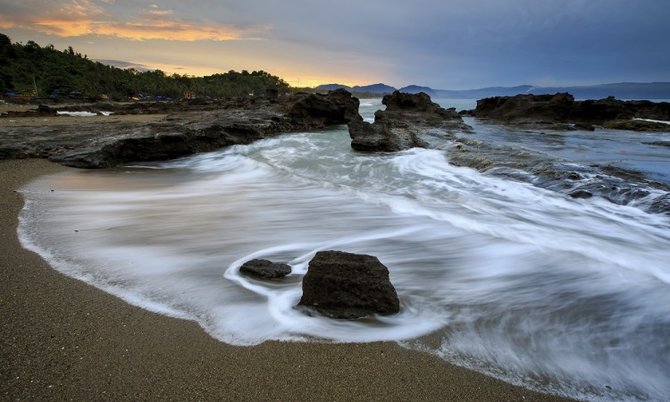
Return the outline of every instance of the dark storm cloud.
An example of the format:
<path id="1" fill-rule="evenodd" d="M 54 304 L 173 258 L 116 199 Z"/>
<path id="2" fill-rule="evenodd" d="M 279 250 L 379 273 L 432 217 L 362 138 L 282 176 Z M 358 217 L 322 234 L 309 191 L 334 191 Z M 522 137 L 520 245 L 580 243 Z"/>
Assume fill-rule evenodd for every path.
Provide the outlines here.
<path id="1" fill-rule="evenodd" d="M 555 1 L 519 0 L 492 2 L 488 0 L 391 2 L 375 0 L 362 2 L 345 0 L 335 2 L 295 1 L 285 2 L 267 1 L 247 6 L 237 5 L 228 9 L 234 14 L 248 18 L 258 18 L 273 25 L 273 39 L 302 43 L 305 47 L 333 50 L 332 57 L 337 58 L 337 50 L 345 49 L 356 54 L 364 68 L 366 58 L 378 58 L 391 67 L 396 79 L 404 83 L 415 81 L 441 86 L 462 86 L 528 83 L 535 81 L 576 82 L 619 80 L 649 81 L 654 80 L 670 80 L 670 53 L 666 38 L 670 37 L 670 2 L 663 0 L 626 1 L 622 0 L 577 0 Z"/>

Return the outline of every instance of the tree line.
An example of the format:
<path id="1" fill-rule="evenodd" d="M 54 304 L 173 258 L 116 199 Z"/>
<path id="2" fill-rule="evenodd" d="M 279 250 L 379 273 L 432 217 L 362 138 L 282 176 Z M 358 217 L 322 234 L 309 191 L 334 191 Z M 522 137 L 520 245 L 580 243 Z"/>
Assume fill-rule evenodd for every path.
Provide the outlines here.
<path id="1" fill-rule="evenodd" d="M 41 46 L 30 40 L 26 44 L 12 43 L 9 37 L 0 32 L 0 96 L 27 95 L 56 98 L 67 97 L 96 98 L 108 98 L 112 100 L 123 100 L 146 97 L 179 99 L 185 97 L 206 97 L 217 98 L 238 96 L 261 95 L 270 90 L 284 92 L 289 91 L 289 85 L 282 79 L 263 71 L 233 71 L 202 77 L 175 74 L 169 75 L 160 70 L 148 71 L 141 71 L 134 69 L 123 69 L 90 60 L 86 55 L 76 52 L 70 47 L 62 51 L 55 49 L 53 45 Z"/>

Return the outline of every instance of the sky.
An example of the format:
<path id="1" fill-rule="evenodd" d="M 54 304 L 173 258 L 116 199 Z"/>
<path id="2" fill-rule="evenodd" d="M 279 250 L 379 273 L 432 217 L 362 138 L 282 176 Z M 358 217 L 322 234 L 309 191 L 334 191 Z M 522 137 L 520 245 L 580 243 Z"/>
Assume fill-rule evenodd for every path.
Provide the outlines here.
<path id="1" fill-rule="evenodd" d="M 414 84 L 440 89 L 471 89 L 491 86 L 538 85 L 583 85 L 613 82 L 639 82 L 670 81 L 670 0 L 272 0 L 49 0 L 0 0 L 0 30 L 14 42 L 33 40 L 43 46 L 50 44 L 61 50 L 70 46 L 91 59 L 162 70 L 166 72 L 199 76 L 234 70 L 263 70 L 281 77 L 294 86 L 312 86 L 329 83 L 360 85 L 381 82 L 398 87 Z"/>

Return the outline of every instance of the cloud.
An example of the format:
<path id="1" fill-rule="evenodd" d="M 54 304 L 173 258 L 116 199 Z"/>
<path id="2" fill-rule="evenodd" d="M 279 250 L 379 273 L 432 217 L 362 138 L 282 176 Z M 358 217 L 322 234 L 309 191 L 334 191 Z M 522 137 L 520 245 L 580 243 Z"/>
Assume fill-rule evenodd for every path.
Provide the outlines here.
<path id="1" fill-rule="evenodd" d="M 178 18 L 173 10 L 162 8 L 155 4 L 139 11 L 126 20 L 116 17 L 103 5 L 111 5 L 113 1 L 102 1 L 98 3 L 88 0 L 72 0 L 66 3 L 39 14 L 7 17 L 0 16 L 0 28 L 5 29 L 21 28 L 59 37 L 77 37 L 91 35 L 114 37 L 138 41 L 151 40 L 162 40 L 190 42 L 204 40 L 225 41 L 256 38 L 258 34 L 268 30 L 268 26 L 240 26 Z"/>
<path id="2" fill-rule="evenodd" d="M 434 87 L 459 88 L 541 82 L 550 77 L 558 82 L 663 81 L 669 80 L 670 53 L 667 49 L 669 0 L 566 0 L 560 1 L 508 0 L 501 2 L 486 0 L 415 0 L 411 2 L 396 0 L 338 0 L 334 1 L 294 0 L 287 1 L 269 0 L 240 1 L 230 0 L 0 0 L 0 29 L 25 40 L 51 36 L 47 40 L 68 45 L 95 41 L 97 46 L 81 49 L 100 58 L 119 58 L 163 64 L 173 70 L 179 65 L 201 74 L 220 70 L 261 68 L 300 82 L 319 79 L 330 81 L 338 77 L 351 83 L 366 77 L 398 86 L 408 83 L 426 84 Z M 180 65 L 187 58 L 190 65 Z M 118 37 L 126 41 L 120 46 Z M 152 41 L 150 46 L 140 41 Z"/>
<path id="3" fill-rule="evenodd" d="M 120 60 L 100 59 L 95 60 L 96 61 L 108 65 L 124 69 L 134 69 L 140 71 L 148 71 L 152 69 L 152 68 L 148 66 L 143 64 L 125 61 Z"/>
<path id="4" fill-rule="evenodd" d="M 245 31 L 234 27 L 217 24 L 195 24 L 190 21 L 181 21 L 177 20 L 167 21 L 137 21 L 121 23 L 91 20 L 41 19 L 33 22 L 35 30 L 48 34 L 64 37 L 72 37 L 90 35 L 108 36 L 139 41 L 150 40 L 194 41 L 203 40 L 224 41 L 241 39 Z"/>
<path id="5" fill-rule="evenodd" d="M 168 9 L 161 9 L 158 5 L 154 4 L 152 4 L 149 9 L 145 11 L 145 15 L 149 18 L 162 18 L 173 15 L 174 14 L 174 10 Z"/>

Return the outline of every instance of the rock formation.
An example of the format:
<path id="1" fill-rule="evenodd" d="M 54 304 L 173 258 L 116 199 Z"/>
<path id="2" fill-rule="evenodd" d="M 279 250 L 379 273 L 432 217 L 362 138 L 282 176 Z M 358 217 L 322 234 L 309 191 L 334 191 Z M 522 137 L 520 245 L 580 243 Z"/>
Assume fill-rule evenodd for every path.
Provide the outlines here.
<path id="1" fill-rule="evenodd" d="M 320 94 L 298 94 L 295 99 L 288 108 L 288 116 L 297 125 L 303 124 L 310 127 L 343 124 L 362 119 L 358 114 L 359 100 L 343 89 L 339 89 L 326 95 Z"/>
<path id="2" fill-rule="evenodd" d="M 375 257 L 367 255 L 354 254 L 338 251 L 323 251 L 317 253 L 309 264 L 308 271 L 303 280 L 303 293 L 299 305 L 330 317 L 337 318 L 351 319 L 363 317 L 374 314 L 387 315 L 397 313 L 399 309 L 399 301 L 396 291 L 389 279 L 388 269 Z"/>
<path id="3" fill-rule="evenodd" d="M 336 124 L 346 124 L 356 118 L 360 119 L 358 112 L 359 101 L 346 91 L 336 91 L 328 95 L 310 94 L 300 94 L 279 98 L 244 98 L 213 101 L 124 105 L 96 104 L 85 107 L 86 112 L 109 111 L 115 114 L 168 114 L 163 120 L 148 122 L 128 121 L 110 119 L 67 125 L 60 124 L 25 127 L 0 125 L 0 158 L 46 158 L 64 165 L 83 168 L 105 168 L 135 162 L 166 160 L 237 144 L 248 144 L 257 140 L 293 131 L 317 129 Z M 56 112 L 43 105 L 37 112 L 27 112 L 23 116 L 53 116 Z M 78 105 L 77 110 L 82 111 L 82 107 Z"/>
<path id="4" fill-rule="evenodd" d="M 432 101 L 426 93 L 411 94 L 401 93 L 397 91 L 390 95 L 384 96 L 382 103 L 386 106 L 386 110 L 375 112 L 375 120 L 372 124 L 359 119 L 352 119 L 348 125 L 352 148 L 358 151 L 377 152 L 391 152 L 403 150 L 415 147 L 425 147 L 426 143 L 420 138 L 420 134 L 438 130 L 446 131 L 453 130 L 469 131 L 471 128 L 465 124 L 459 114 L 453 109 L 444 109 Z"/>
<path id="5" fill-rule="evenodd" d="M 670 103 L 656 103 L 648 101 L 626 101 L 618 100 L 612 97 L 596 100 L 575 101 L 572 95 L 565 93 L 558 93 L 553 95 L 523 95 L 494 97 L 478 100 L 476 109 L 467 113 L 480 118 L 486 118 L 511 123 L 530 123 L 542 125 L 549 125 L 554 124 L 553 128 L 561 129 L 574 128 L 591 130 L 593 125 L 600 125 L 608 128 L 641 131 L 670 131 L 670 125 L 661 123 L 641 120 L 632 120 L 636 118 L 670 121 Z M 566 122 L 575 126 L 564 126 Z"/>
<path id="6" fill-rule="evenodd" d="M 284 277 L 291 273 L 291 268 L 289 265 L 280 263 L 274 263 L 268 260 L 260 259 L 256 259 L 245 262 L 240 268 L 240 273 L 254 277 L 264 279 L 275 279 Z"/>

